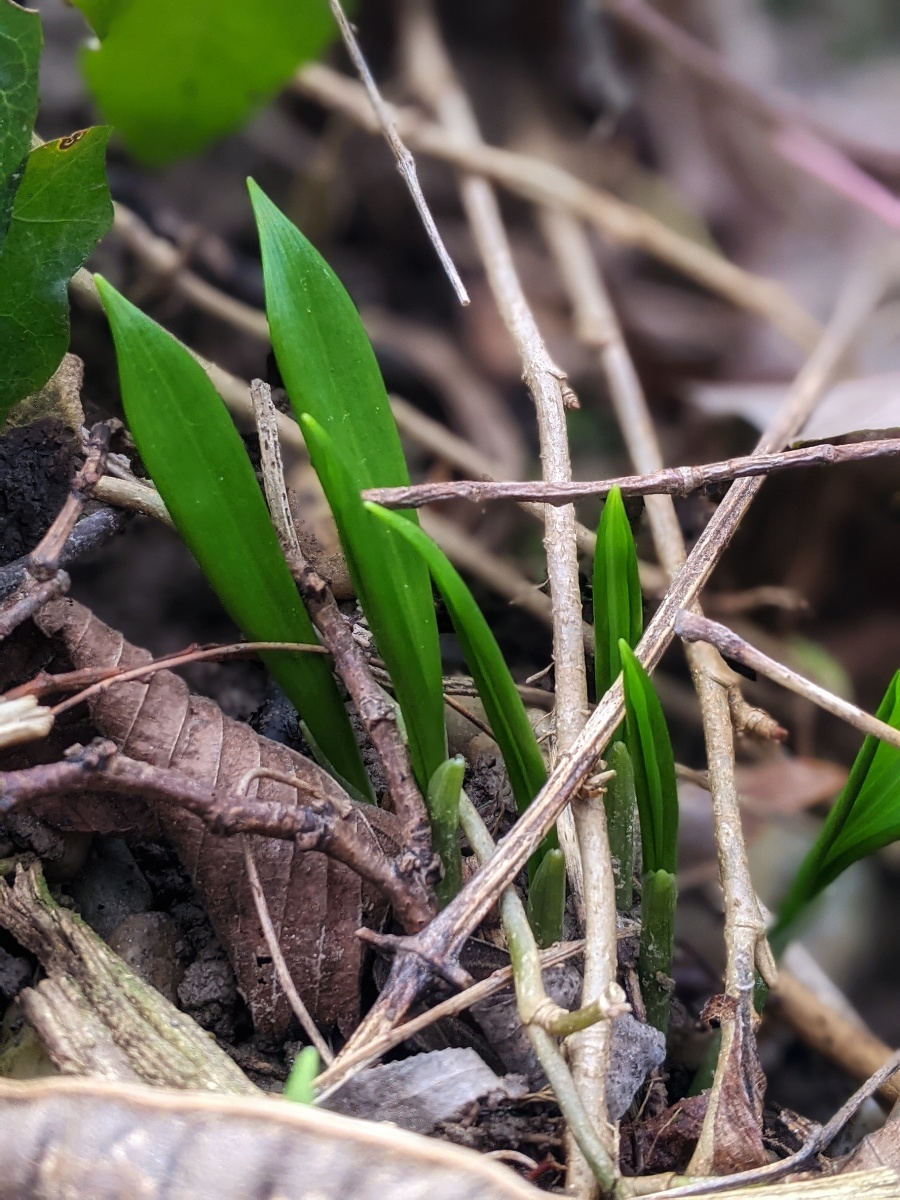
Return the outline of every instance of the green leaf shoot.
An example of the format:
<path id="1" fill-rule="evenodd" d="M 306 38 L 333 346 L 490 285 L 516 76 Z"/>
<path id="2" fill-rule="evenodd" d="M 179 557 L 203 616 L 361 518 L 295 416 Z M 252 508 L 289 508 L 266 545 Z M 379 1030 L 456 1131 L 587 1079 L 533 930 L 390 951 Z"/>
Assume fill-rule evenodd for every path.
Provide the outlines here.
<path id="1" fill-rule="evenodd" d="M 609 840 L 616 886 L 616 905 L 618 910 L 626 912 L 631 909 L 633 901 L 634 851 L 634 829 L 636 806 L 636 795 L 633 768 L 630 755 L 624 743 L 617 741 L 612 744 L 605 755 L 607 767 L 616 774 L 607 784 L 604 800 Z"/>
<path id="2" fill-rule="evenodd" d="M 456 569 L 432 539 L 417 526 L 407 522 L 401 514 L 368 502 L 364 505 L 372 515 L 409 542 L 425 562 L 446 605 L 468 666 L 471 672 L 493 733 L 503 755 L 518 810 L 523 813 L 546 780 L 546 767 L 524 705 L 494 636 L 469 589 Z"/>
<path id="3" fill-rule="evenodd" d="M 0 0 L 0 247 L 5 237 L 16 192 L 22 180 L 37 111 L 38 89 L 38 70 L 42 41 L 41 21 L 38 13 L 21 7 L 9 0 Z"/>
<path id="4" fill-rule="evenodd" d="M 227 410 L 201 366 L 176 340 L 98 276 L 97 286 L 110 323 L 117 352 L 123 406 L 139 452 L 176 525 L 232 619 L 249 639 L 315 644 L 317 636 L 285 562 L 249 458 Z M 362 793 L 372 798 L 372 791 L 348 717 L 327 662 L 320 656 L 273 652 L 262 659 L 298 711 L 334 770 Z"/>
<path id="5" fill-rule="evenodd" d="M 310 1105 L 314 1103 L 316 1094 L 314 1083 L 320 1071 L 320 1060 L 316 1047 L 310 1045 L 303 1048 L 295 1058 L 282 1092 L 283 1098 L 292 1102 Z"/>
<path id="6" fill-rule="evenodd" d="M 598 700 L 609 689 L 621 670 L 620 638 L 633 648 L 639 642 L 643 628 L 642 598 L 634 539 L 627 518 L 620 490 L 614 487 L 607 496 L 598 526 L 593 575 L 593 611 L 595 638 L 595 679 Z"/>
<path id="7" fill-rule="evenodd" d="M 671 976 L 674 947 L 674 920 L 677 896 L 675 874 L 664 870 L 644 872 L 642 883 L 641 910 L 641 933 L 638 964 L 638 975 L 648 1023 L 665 1033 L 668 1025 L 672 981 Z"/>
<path id="8" fill-rule="evenodd" d="M 520 813 L 526 809 L 546 780 L 546 769 L 535 734 L 520 696 L 494 636 L 469 589 L 455 568 L 430 537 L 398 513 L 367 502 L 366 509 L 412 545 L 425 562 L 444 600 L 493 733 L 504 759 L 513 795 Z M 533 879 L 543 856 L 557 844 L 555 829 L 546 838 L 529 863 L 529 875 Z"/>
<path id="9" fill-rule="evenodd" d="M 443 717 L 442 677 L 434 607 L 426 570 L 424 596 L 416 572 L 424 566 L 416 560 L 408 571 L 410 552 L 404 540 L 382 526 L 365 509 L 349 464 L 320 424 L 307 413 L 300 422 L 311 458 L 337 524 L 351 579 L 389 673 L 405 725 L 414 774 L 424 793 L 435 771 L 446 758 L 446 735 Z"/>
<path id="10" fill-rule="evenodd" d="M 460 800 L 465 771 L 465 760 L 458 755 L 446 760 L 433 775 L 427 790 L 427 808 L 429 813 L 432 835 L 432 849 L 442 863 L 443 875 L 435 890 L 438 906 L 443 909 L 462 887 L 462 862 L 459 838 L 459 814 Z"/>
<path id="11" fill-rule="evenodd" d="M 39 389 L 50 378 L 68 348 L 69 334 L 67 284 L 111 225 L 113 212 L 105 175 L 105 151 L 109 130 L 95 128 L 37 147 L 28 156 L 23 177 L 14 197 L 10 222 L 0 258 L 0 422 L 17 401 Z"/>
<path id="12" fill-rule="evenodd" d="M 355 306 L 338 278 L 306 238 L 251 180 L 249 187 L 258 226 L 264 273 L 267 312 L 275 353 L 291 404 L 304 430 L 312 462 L 328 495 L 352 578 L 392 680 L 406 724 L 415 775 L 423 791 L 446 756 L 440 648 L 428 568 L 406 543 L 364 511 L 358 492 L 367 487 L 404 485 L 409 479 L 399 437 L 376 359 Z M 401 519 L 417 526 L 414 513 Z"/>
<path id="13" fill-rule="evenodd" d="M 623 638 L 619 644 L 622 664 L 626 717 L 626 742 L 632 762 L 641 832 L 643 872 L 675 871 L 677 858 L 678 798 L 673 752 L 663 711 L 650 678 Z"/>
<path id="14" fill-rule="evenodd" d="M 75 0 L 101 42 L 83 51 L 82 66 L 89 88 L 104 116 L 121 134 L 131 151 L 146 163 L 161 164 L 202 150 L 208 143 L 236 129 L 280 90 L 300 63 L 318 55 L 337 33 L 326 0 L 270 0 L 256 4 L 235 0 Z"/>
<path id="15" fill-rule="evenodd" d="M 818 837 L 803 862 L 778 913 L 778 921 L 770 937 L 777 947 L 782 949 L 787 940 L 787 932 L 819 894 L 851 864 L 900 839 L 900 750 L 872 736 L 867 736 L 855 760 L 846 784 L 833 806 Z M 877 718 L 900 730 L 900 670 L 894 676 L 876 713 Z"/>
<path id="16" fill-rule="evenodd" d="M 565 889 L 566 877 L 564 857 L 559 847 L 546 851 L 529 885 L 526 909 L 539 948 L 546 948 L 561 940 L 565 907 Z"/>

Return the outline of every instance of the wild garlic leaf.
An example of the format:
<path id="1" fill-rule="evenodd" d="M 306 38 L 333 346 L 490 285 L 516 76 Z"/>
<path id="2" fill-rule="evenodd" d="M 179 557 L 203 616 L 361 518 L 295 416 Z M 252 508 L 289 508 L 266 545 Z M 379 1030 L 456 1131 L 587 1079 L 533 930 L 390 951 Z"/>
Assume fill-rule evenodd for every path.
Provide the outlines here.
<path id="1" fill-rule="evenodd" d="M 623 638 L 619 643 L 622 665 L 626 715 L 626 742 L 632 762 L 640 823 L 644 872 L 675 872 L 677 859 L 678 799 L 673 752 L 664 714 L 650 678 Z"/>
<path id="2" fill-rule="evenodd" d="M 100 276 L 96 280 L 116 345 L 123 405 L 130 429 L 145 464 L 178 529 L 232 619 L 250 640 L 316 644 L 317 636 L 285 562 L 247 452 L 227 410 L 201 366 L 175 339 L 128 301 Z M 297 709 L 317 745 L 335 771 L 364 796 L 373 797 L 350 722 L 326 659 L 320 655 L 275 652 L 262 655 L 264 662 Z"/>
<path id="3" fill-rule="evenodd" d="M 786 941 L 785 932 L 819 894 L 851 864 L 900 839 L 900 750 L 869 735 L 861 747 L 844 788 L 832 807 L 819 835 L 803 862 L 780 909 L 772 937 L 779 947 Z M 900 670 L 894 676 L 876 713 L 877 718 L 900 730 Z"/>

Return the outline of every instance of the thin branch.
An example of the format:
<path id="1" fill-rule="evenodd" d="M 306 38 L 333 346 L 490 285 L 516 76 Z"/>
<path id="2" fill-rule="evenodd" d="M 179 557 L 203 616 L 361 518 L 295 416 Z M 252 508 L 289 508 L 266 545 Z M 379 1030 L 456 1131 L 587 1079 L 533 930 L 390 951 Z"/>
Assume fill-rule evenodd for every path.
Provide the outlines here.
<path id="1" fill-rule="evenodd" d="M 823 1000 L 806 984 L 782 965 L 779 970 L 777 983 L 771 994 L 771 1004 L 778 1016 L 788 1024 L 806 1044 L 853 1077 L 864 1079 L 890 1059 L 893 1049 L 876 1036 L 867 1028 Z M 900 1101 L 900 1083 L 892 1080 L 881 1088 L 881 1096 L 892 1105 Z"/>
<path id="2" fill-rule="evenodd" d="M 760 651 L 725 626 L 693 613 L 681 612 L 675 622 L 675 633 L 688 642 L 702 641 L 712 645 L 722 654 L 757 672 L 833 714 L 867 735 L 873 736 L 900 749 L 900 731 L 807 679 Z"/>
<path id="3" fill-rule="evenodd" d="M 518 1011 L 527 1035 L 565 1116 L 569 1133 L 573 1137 L 591 1177 L 609 1191 L 619 1174 L 613 1147 L 604 1133 L 608 1129 L 604 1110 L 598 1113 L 584 1096 L 561 1054 L 547 1018 L 569 1015 L 547 997 L 544 987 L 540 958 L 523 903 L 513 886 L 508 886 L 500 896 L 499 908 L 512 960 Z M 478 812 L 463 793 L 460 808 L 460 823 L 482 866 L 496 851 L 493 841 Z M 596 1024 L 609 1030 L 612 1025 L 608 1017 L 616 1007 L 620 1010 L 624 994 L 613 977 L 601 994 L 591 998 L 591 1007 L 607 1010 L 607 1019 L 600 1019 Z M 605 1091 L 600 1095 L 605 1105 Z"/>
<path id="4" fill-rule="evenodd" d="M 788 338 L 808 350 L 815 342 L 820 327 L 777 282 L 748 273 L 709 248 L 677 233 L 646 212 L 588 184 L 553 163 L 485 144 L 475 145 L 411 112 L 402 110 L 397 115 L 397 124 L 406 140 L 418 150 L 454 165 L 462 170 L 488 178 L 536 204 L 564 210 L 596 227 L 610 241 L 646 252 L 737 306 L 769 321 Z M 379 131 L 361 86 L 322 64 L 308 64 L 293 78 L 296 90 L 329 109 L 339 111 L 372 134 Z"/>
<path id="5" fill-rule="evenodd" d="M 262 380 L 254 380 L 250 388 L 258 426 L 263 479 L 267 499 L 285 559 L 312 618 L 334 660 L 335 668 L 349 691 L 359 717 L 377 752 L 383 767 L 394 811 L 402 825 L 405 848 L 416 858 L 425 878 L 432 876 L 438 868 L 431 849 L 430 828 L 426 809 L 414 777 L 407 747 L 400 733 L 394 705 L 373 678 L 363 649 L 356 641 L 335 600 L 330 588 L 302 554 L 288 503 L 271 391 Z"/>
<path id="6" fill-rule="evenodd" d="M 625 495 L 663 494 L 682 497 L 702 488 L 744 477 L 772 474 L 786 470 L 900 455 L 900 439 L 882 439 L 842 445 L 826 443 L 773 454 L 744 456 L 705 465 L 666 468 L 644 475 L 625 476 L 599 481 L 551 482 L 547 481 L 497 482 L 470 479 L 392 488 L 373 488 L 363 492 L 364 498 L 389 508 L 418 508 L 431 503 L 459 499 L 480 503 L 501 500 L 561 505 L 592 497 L 605 497 L 615 486 Z"/>
<path id="7" fill-rule="evenodd" d="M 4 599 L 0 613 L 0 640 L 4 639 L 16 628 L 52 599 L 68 590 L 71 581 L 60 565 L 65 548 L 94 486 L 103 474 L 109 444 L 110 430 L 106 422 L 93 425 L 88 438 L 85 461 L 76 473 L 66 500 L 39 543 L 23 560 L 23 570 L 14 593 Z"/>
<path id="8" fill-rule="evenodd" d="M 385 139 L 394 155 L 398 170 L 404 180 L 430 240 L 462 306 L 468 305 L 470 301 L 465 287 L 440 235 L 419 183 L 414 158 L 399 136 L 389 108 L 379 90 L 339 0 L 329 0 L 331 10 L 339 27 L 346 48 L 362 82 Z"/>

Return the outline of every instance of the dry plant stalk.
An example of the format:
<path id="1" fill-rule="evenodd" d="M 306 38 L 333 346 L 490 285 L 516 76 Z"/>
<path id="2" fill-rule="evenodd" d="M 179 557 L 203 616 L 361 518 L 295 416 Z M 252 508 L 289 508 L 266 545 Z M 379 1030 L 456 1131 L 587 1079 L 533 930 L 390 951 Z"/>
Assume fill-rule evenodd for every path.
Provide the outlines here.
<path id="1" fill-rule="evenodd" d="M 488 180 L 466 173 L 459 181 L 462 203 L 495 301 L 521 360 L 524 379 L 535 405 L 544 479 L 551 484 L 572 480 L 565 412 L 574 399 L 558 366 L 551 359 L 521 285 L 496 197 Z M 558 828 L 578 915 L 585 927 L 585 966 L 582 1005 L 599 1001 L 616 979 L 615 889 L 603 806 L 598 796 L 574 796 L 571 811 L 560 814 Z M 573 744 L 587 717 L 587 693 L 575 513 L 571 506 L 545 510 L 545 549 L 552 608 L 556 752 L 565 755 Z M 407 0 L 403 12 L 406 72 L 414 88 L 433 109 L 444 128 L 469 147 L 483 145 L 478 124 L 467 95 L 458 82 L 445 49 L 430 0 Z M 605 1119 L 605 1087 L 609 1064 L 609 1024 L 603 1021 L 572 1038 L 569 1046 L 576 1088 L 608 1162 L 612 1159 L 614 1136 Z M 569 1175 L 584 1197 L 598 1188 L 594 1172 L 573 1141 L 569 1148 Z"/>

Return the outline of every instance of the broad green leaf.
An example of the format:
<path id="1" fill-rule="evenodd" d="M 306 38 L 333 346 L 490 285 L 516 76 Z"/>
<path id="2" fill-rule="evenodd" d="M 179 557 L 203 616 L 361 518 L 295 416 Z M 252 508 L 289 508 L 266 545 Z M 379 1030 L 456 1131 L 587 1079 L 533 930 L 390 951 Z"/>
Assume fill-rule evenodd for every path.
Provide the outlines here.
<path id="1" fill-rule="evenodd" d="M 565 907 L 565 889 L 566 877 L 564 857 L 560 848 L 549 849 L 542 859 L 529 886 L 526 909 L 538 946 L 544 949 L 561 940 Z"/>
<path id="2" fill-rule="evenodd" d="M 626 742 L 632 762 L 641 832 L 644 872 L 675 871 L 677 858 L 678 798 L 673 753 L 664 715 L 650 678 L 623 638 L 619 643 L 622 665 L 626 715 Z"/>
<path id="3" fill-rule="evenodd" d="M 900 750 L 871 736 L 867 736 L 856 758 L 845 786 L 832 808 L 816 841 L 803 862 L 781 907 L 772 937 L 780 948 L 786 941 L 785 932 L 825 887 L 854 862 L 900 839 Z M 876 715 L 892 727 L 900 729 L 900 670 L 893 677 Z"/>
<path id="4" fill-rule="evenodd" d="M 405 723 L 414 773 L 423 791 L 446 756 L 441 667 L 433 602 L 427 569 L 399 535 L 381 525 L 364 507 L 359 494 L 359 483 L 345 454 L 312 416 L 304 414 L 300 422 L 312 460 L 337 523 L 351 579 L 389 673 Z"/>
<path id="5" fill-rule="evenodd" d="M 366 502 L 365 507 L 371 514 L 409 542 L 424 560 L 445 602 L 496 741 L 504 758 L 512 790 L 520 814 L 529 805 L 546 780 L 546 768 L 532 727 L 517 689 L 494 636 L 470 591 L 459 574 L 440 549 L 419 527 L 409 522 L 399 513 Z M 544 852 L 556 844 L 554 832 L 545 839 Z"/>
<path id="6" fill-rule="evenodd" d="M 624 639 L 631 648 L 640 640 L 643 627 L 642 599 L 635 546 L 619 488 L 613 488 L 607 497 L 598 527 L 593 576 L 593 607 L 595 639 L 595 675 L 598 700 L 609 689 L 621 670 L 620 639 Z"/>
<path id="7" fill-rule="evenodd" d="M 97 283 L 116 346 L 123 406 L 139 452 L 176 525 L 232 619 L 249 639 L 315 643 L 317 636 L 286 565 L 244 445 L 224 405 L 202 368 L 178 342 L 98 276 Z M 264 662 L 298 711 L 333 768 L 362 794 L 373 795 L 352 730 L 329 666 L 320 655 L 277 653 L 263 655 Z"/>
<path id="8" fill-rule="evenodd" d="M 337 32 L 326 0 L 266 0 L 252 4 L 244 0 L 73 0 L 92 24 L 101 43 L 83 52 L 82 66 L 90 89 L 105 118 L 119 130 L 131 150 L 145 162 L 159 164 L 200 151 L 214 139 L 233 131 L 276 94 L 300 63 L 319 54 Z"/>
<path id="9" fill-rule="evenodd" d="M 442 863 L 443 875 L 435 890 L 439 907 L 443 908 L 462 888 L 462 863 L 459 839 L 459 812 L 461 793 L 465 772 L 465 760 L 458 755 L 446 760 L 433 775 L 427 790 L 427 803 L 432 833 L 432 848 Z"/>
<path id="10" fill-rule="evenodd" d="M 412 549 L 362 510 L 358 492 L 367 487 L 404 485 L 409 478 L 398 434 L 377 362 L 357 311 L 342 284 L 316 250 L 251 180 L 249 186 L 259 231 L 265 283 L 267 315 L 279 368 L 297 419 L 312 418 L 339 455 L 348 483 L 346 487 L 325 442 L 313 434 L 308 443 L 312 462 L 321 479 L 330 473 L 338 490 L 329 494 L 348 564 L 394 684 L 407 727 L 416 777 L 423 790 L 446 755 L 439 639 L 428 570 Z M 401 519 L 417 526 L 415 513 Z"/>
<path id="11" fill-rule="evenodd" d="M 43 387 L 59 364 L 67 348 L 69 337 L 67 283 L 111 225 L 113 212 L 105 177 L 105 149 L 109 130 L 96 127 L 38 147 L 29 154 L 24 176 L 15 196 L 9 229 L 0 256 L 0 422 L 15 402 Z"/>
<path id="12" fill-rule="evenodd" d="M 37 110 L 38 67 L 42 41 L 41 22 L 38 13 L 22 8 L 8 0 L 0 0 L 0 247 L 8 228 L 14 197 L 22 179 Z"/>

